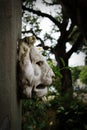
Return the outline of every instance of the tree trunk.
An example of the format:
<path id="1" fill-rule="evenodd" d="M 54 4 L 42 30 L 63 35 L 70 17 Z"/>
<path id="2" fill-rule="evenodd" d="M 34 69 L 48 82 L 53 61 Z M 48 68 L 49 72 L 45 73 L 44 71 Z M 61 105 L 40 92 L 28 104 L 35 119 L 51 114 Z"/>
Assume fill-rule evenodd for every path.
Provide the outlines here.
<path id="1" fill-rule="evenodd" d="M 60 69 L 60 72 L 62 76 L 61 81 L 61 92 L 60 92 L 62 97 L 63 97 L 65 104 L 68 103 L 66 104 L 70 103 L 71 99 L 72 101 L 72 95 L 73 91 L 72 86 L 72 81 L 71 72 L 68 66 L 68 60 L 69 60 L 66 55 L 65 44 L 63 43 L 60 44 L 59 42 L 55 48 L 55 57 L 57 61 L 59 69 Z"/>

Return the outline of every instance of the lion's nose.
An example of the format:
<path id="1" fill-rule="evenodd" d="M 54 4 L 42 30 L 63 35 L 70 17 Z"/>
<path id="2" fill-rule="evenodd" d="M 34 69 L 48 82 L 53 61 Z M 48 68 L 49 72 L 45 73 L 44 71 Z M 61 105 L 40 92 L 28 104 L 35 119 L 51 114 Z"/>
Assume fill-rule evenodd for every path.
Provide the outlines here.
<path id="1" fill-rule="evenodd" d="M 53 73 L 52 78 L 55 78 L 55 74 L 54 75 Z"/>
<path id="2" fill-rule="evenodd" d="M 54 78 L 55 78 L 55 75 L 53 71 L 51 71 L 51 77 Z"/>

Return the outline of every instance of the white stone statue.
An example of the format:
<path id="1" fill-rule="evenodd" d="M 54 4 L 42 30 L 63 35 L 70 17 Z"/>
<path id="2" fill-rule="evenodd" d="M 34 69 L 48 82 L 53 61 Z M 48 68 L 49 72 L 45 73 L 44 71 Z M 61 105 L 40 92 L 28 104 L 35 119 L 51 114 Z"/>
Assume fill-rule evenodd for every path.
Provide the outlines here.
<path id="1" fill-rule="evenodd" d="M 52 76 L 53 78 L 54 74 L 52 70 L 49 66 L 47 62 L 43 56 L 42 56 L 34 45 L 34 44 L 36 40 L 35 36 L 29 36 L 31 37 L 26 37 L 23 39 L 21 39 L 18 45 L 18 64 L 19 68 L 18 73 L 19 71 L 18 77 L 19 75 L 19 82 L 21 83 L 19 83 L 22 89 L 23 93 L 27 98 L 31 98 L 32 96 L 32 92 L 34 92 L 35 93 L 37 97 L 41 97 L 47 94 L 47 89 L 48 91 L 47 86 L 50 85 L 51 85 L 52 81 Z"/>

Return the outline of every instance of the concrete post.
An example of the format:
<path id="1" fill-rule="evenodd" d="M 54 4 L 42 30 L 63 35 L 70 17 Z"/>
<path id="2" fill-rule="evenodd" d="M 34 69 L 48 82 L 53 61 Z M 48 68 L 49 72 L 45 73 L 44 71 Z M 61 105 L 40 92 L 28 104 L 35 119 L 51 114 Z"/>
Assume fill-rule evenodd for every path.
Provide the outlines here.
<path id="1" fill-rule="evenodd" d="M 21 130 L 21 104 L 19 99 L 18 101 L 17 93 L 16 76 L 16 51 L 17 39 L 20 38 L 21 34 L 21 0 L 0 0 L 0 130 Z"/>

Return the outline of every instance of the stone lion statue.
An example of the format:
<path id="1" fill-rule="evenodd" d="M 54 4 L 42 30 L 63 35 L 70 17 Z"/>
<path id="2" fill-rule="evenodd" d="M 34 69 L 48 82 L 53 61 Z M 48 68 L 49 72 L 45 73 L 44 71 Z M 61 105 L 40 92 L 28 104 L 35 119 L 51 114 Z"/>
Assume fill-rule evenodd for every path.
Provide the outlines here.
<path id="1" fill-rule="evenodd" d="M 19 40 L 18 49 L 18 79 L 19 85 L 22 90 L 22 92 L 27 98 L 31 98 L 32 96 L 33 91 L 37 97 L 41 97 L 45 95 L 46 95 L 48 88 L 47 90 L 47 86 L 51 84 L 52 82 L 52 78 L 54 75 L 53 71 L 52 70 L 49 66 L 47 62 L 43 56 L 42 56 L 34 45 L 34 44 L 36 40 L 35 36 L 30 36 Z"/>

